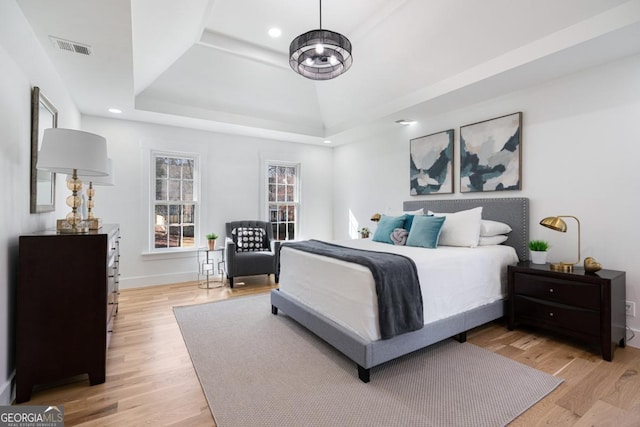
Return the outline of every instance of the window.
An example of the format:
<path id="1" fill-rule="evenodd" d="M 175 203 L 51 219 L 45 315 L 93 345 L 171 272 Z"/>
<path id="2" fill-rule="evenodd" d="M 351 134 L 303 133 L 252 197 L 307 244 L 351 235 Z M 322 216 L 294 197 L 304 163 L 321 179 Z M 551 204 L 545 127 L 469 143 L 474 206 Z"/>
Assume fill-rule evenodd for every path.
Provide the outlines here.
<path id="1" fill-rule="evenodd" d="M 269 220 L 272 224 L 273 230 L 273 235 L 276 240 L 291 240 L 296 238 L 298 229 L 299 199 L 299 166 L 294 164 L 286 164 L 275 162 L 269 162 L 267 166 L 268 198 L 268 210 Z"/>
<path id="2" fill-rule="evenodd" d="M 197 235 L 196 220 L 198 214 L 197 187 L 197 160 L 195 156 L 175 155 L 153 153 L 152 157 L 153 189 L 153 201 L 152 214 L 154 219 L 153 224 L 153 248 L 158 249 L 169 249 L 192 248 L 196 246 L 195 237 Z"/>

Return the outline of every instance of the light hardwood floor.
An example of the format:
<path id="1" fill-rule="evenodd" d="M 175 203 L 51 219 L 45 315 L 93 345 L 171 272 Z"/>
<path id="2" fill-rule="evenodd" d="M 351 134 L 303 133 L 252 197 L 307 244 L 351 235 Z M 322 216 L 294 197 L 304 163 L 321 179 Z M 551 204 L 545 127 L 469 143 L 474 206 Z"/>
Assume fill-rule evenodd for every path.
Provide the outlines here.
<path id="1" fill-rule="evenodd" d="M 201 303 L 269 291 L 275 286 L 265 276 L 245 279 L 245 285 L 207 290 L 198 288 L 194 282 L 121 291 L 120 308 L 107 358 L 107 376 L 105 384 L 89 387 L 87 379 L 81 378 L 67 384 L 34 392 L 27 405 L 64 405 L 66 426 L 80 425 L 85 426 L 211 426 L 215 425 L 191 362 L 171 307 Z M 562 385 L 513 422 L 512 426 L 640 426 L 640 350 L 633 348 L 616 349 L 613 362 L 605 362 L 596 354 L 563 339 L 527 330 L 508 331 L 502 323 L 491 323 L 468 333 L 469 342 L 564 379 Z"/>

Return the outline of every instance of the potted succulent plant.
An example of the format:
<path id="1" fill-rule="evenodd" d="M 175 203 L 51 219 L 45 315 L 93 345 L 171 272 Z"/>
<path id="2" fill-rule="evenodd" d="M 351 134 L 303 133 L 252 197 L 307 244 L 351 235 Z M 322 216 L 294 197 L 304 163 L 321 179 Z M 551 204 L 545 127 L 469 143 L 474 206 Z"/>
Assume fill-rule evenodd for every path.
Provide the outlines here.
<path id="1" fill-rule="evenodd" d="M 535 264 L 546 264 L 547 252 L 549 246 L 548 242 L 541 240 L 531 240 L 528 245 L 530 252 L 531 262 Z"/>
<path id="2" fill-rule="evenodd" d="M 370 233 L 370 232 L 369 228 L 365 227 L 364 227 L 362 228 L 361 228 L 359 232 L 360 232 L 360 237 L 364 239 L 369 237 Z"/>
<path id="3" fill-rule="evenodd" d="M 210 250 L 214 250 L 216 245 L 216 240 L 218 237 L 218 235 L 214 233 L 210 233 L 206 235 L 206 236 L 208 244 L 208 249 Z"/>

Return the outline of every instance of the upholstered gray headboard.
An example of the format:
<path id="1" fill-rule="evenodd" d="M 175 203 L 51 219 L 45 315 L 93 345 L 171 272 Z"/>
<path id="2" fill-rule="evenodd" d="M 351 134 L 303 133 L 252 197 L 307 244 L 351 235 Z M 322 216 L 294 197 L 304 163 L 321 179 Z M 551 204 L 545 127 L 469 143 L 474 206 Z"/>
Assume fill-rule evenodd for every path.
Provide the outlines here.
<path id="1" fill-rule="evenodd" d="M 486 198 L 484 199 L 460 199 L 438 200 L 430 199 L 403 201 L 403 211 L 410 211 L 423 208 L 425 213 L 429 210 L 436 212 L 447 213 L 456 212 L 482 206 L 482 218 L 503 222 L 509 224 L 513 231 L 508 235 L 508 239 L 504 244 L 514 247 L 521 261 L 528 259 L 529 223 L 529 198 Z"/>

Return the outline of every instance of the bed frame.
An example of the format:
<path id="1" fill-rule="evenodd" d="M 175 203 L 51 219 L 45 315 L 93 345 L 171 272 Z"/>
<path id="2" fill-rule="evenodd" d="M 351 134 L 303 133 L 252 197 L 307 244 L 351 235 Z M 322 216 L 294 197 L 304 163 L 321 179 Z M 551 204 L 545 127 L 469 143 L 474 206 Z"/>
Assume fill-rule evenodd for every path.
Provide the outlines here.
<path id="1" fill-rule="evenodd" d="M 365 383 L 369 382 L 371 368 L 391 360 L 451 337 L 455 337 L 461 342 L 465 341 L 467 331 L 503 316 L 505 299 L 425 325 L 422 329 L 399 335 L 389 339 L 373 341 L 366 340 L 326 317 L 321 313 L 289 296 L 284 292 L 273 290 L 271 294 L 272 314 L 277 315 L 279 309 L 337 349 L 357 364 L 359 378 Z M 528 228 L 529 220 L 529 200 L 525 198 L 487 198 L 481 199 L 420 200 L 404 201 L 403 206 L 404 212 L 423 208 L 425 213 L 429 210 L 440 213 L 450 213 L 483 206 L 483 219 L 491 219 L 509 224 L 513 230 L 505 244 L 514 247 L 520 260 L 526 260 L 528 253 L 527 247 L 529 236 Z"/>

